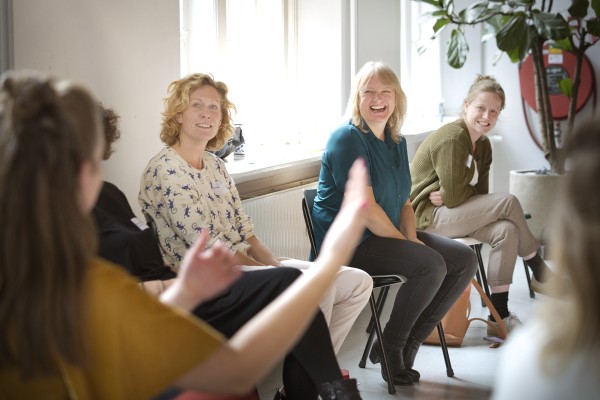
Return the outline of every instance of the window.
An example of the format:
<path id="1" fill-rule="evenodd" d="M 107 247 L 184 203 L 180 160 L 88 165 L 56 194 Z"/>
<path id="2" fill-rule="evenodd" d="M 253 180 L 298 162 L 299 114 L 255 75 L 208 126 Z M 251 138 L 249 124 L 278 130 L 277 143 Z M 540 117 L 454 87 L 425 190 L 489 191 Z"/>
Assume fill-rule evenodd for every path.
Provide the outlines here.
<path id="1" fill-rule="evenodd" d="M 299 123 L 301 116 L 296 100 L 298 96 L 296 75 L 296 23 L 295 2 L 286 0 L 182 0 L 182 75 L 197 72 L 211 72 L 217 80 L 225 82 L 230 90 L 229 96 L 238 109 L 233 121 L 242 125 L 245 138 L 257 144 L 299 144 L 302 140 Z"/>
<path id="2" fill-rule="evenodd" d="M 440 117 L 440 111 L 443 111 L 443 102 L 441 84 L 440 63 L 445 61 L 440 59 L 440 38 L 432 42 L 430 39 L 433 33 L 434 20 L 425 20 L 421 17 L 424 13 L 433 9 L 429 4 L 408 0 L 403 0 L 401 7 L 401 45 L 402 49 L 401 66 L 401 80 L 402 86 L 408 98 L 408 123 L 418 125 L 422 122 L 426 122 Z M 419 54 L 419 50 L 423 45 L 427 50 Z"/>
<path id="3" fill-rule="evenodd" d="M 331 2 L 319 0 L 181 0 L 181 60 L 182 76 L 194 72 L 209 72 L 229 86 L 231 99 L 238 109 L 233 121 L 242 125 L 248 148 L 252 145 L 301 145 L 311 150 L 323 148 L 330 132 L 341 122 L 350 87 L 351 74 L 362 66 L 361 55 L 383 59 L 393 59 L 394 68 L 402 70 L 401 81 L 409 99 L 409 120 L 431 121 L 436 118 L 441 100 L 439 44 L 432 43 L 426 52 L 419 56 L 416 45 L 430 36 L 431 25 L 417 23 L 426 3 L 401 0 L 400 16 L 397 0 L 382 0 L 375 14 L 371 0 L 353 0 L 349 2 Z M 361 38 L 357 23 L 363 31 L 376 27 L 385 35 L 401 35 L 402 41 L 378 42 L 376 46 Z M 378 15 L 389 13 L 393 10 L 392 24 L 382 27 Z M 402 47 L 399 61 L 397 47 L 400 42 Z"/>

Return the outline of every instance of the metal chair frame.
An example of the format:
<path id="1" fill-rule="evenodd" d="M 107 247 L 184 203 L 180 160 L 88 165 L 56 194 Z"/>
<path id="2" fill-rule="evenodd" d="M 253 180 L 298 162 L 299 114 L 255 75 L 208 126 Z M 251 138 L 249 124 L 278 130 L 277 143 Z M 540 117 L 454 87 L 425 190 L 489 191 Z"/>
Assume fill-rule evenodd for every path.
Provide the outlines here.
<path id="1" fill-rule="evenodd" d="M 391 285 L 405 283 L 408 279 L 401 275 L 371 275 L 374 283 L 373 288 L 379 288 L 380 292 L 376 300 L 372 291 L 369 302 L 372 316 L 367 329 L 369 336 L 361 359 L 359 363 L 359 368 L 365 368 L 367 358 L 374 344 L 375 334 L 380 347 L 381 361 L 383 373 L 387 378 L 388 390 L 389 394 L 394 394 L 396 390 L 392 379 L 390 379 L 389 366 L 387 355 L 384 350 L 382 330 L 380 321 L 380 317 Z M 302 209 L 312 253 L 315 258 L 318 254 L 314 237 L 314 232 L 311 214 L 312 208 L 316 194 L 316 189 L 305 189 L 302 201 Z M 452 377 L 454 374 L 452 367 L 441 321 L 437 327 L 446 366 L 447 377 Z"/>

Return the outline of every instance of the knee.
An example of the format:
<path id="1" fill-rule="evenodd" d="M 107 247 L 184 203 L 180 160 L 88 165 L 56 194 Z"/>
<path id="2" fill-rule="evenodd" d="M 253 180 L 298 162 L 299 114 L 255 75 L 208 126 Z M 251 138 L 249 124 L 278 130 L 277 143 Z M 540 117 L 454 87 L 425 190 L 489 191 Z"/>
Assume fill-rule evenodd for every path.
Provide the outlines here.
<path id="1" fill-rule="evenodd" d="M 495 223 L 493 227 L 493 231 L 490 245 L 493 247 L 500 245 L 508 239 L 513 238 L 518 238 L 519 233 L 517 227 L 511 221 L 507 220 L 500 220 Z"/>
<path id="2" fill-rule="evenodd" d="M 368 273 L 360 269 L 349 267 L 343 267 L 338 274 L 338 279 L 341 284 L 348 288 L 351 288 L 354 296 L 362 296 L 369 297 L 373 288 L 373 279 Z"/>
<path id="3" fill-rule="evenodd" d="M 448 272 L 446 261 L 439 253 L 433 252 L 428 259 L 429 262 L 424 266 L 427 270 L 427 274 L 432 281 L 439 281 L 441 285 L 441 283 L 445 278 Z"/>
<path id="4" fill-rule="evenodd" d="M 462 261 L 461 263 L 462 267 L 469 276 L 474 276 L 478 268 L 478 259 L 476 254 L 474 250 L 469 247 L 465 246 L 466 248 L 462 250 L 461 254 L 459 256 Z"/>

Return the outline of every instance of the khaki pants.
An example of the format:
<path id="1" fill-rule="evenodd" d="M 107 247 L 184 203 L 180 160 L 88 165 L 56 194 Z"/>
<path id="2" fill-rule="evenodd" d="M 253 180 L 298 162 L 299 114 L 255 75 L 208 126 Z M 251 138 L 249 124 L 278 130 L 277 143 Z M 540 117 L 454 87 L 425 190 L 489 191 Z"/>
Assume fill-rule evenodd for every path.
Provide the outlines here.
<path id="1" fill-rule="evenodd" d="M 509 193 L 492 193 L 494 194 L 475 195 L 459 206 L 452 208 L 444 206 L 434 209 L 432 224 L 423 231 L 441 235 L 452 238 L 463 237 L 471 237 L 491 246 L 491 250 L 489 256 L 487 278 L 490 286 L 500 286 L 512 283 L 512 278 L 517 256 L 526 256 L 539 249 L 539 243 L 530 231 L 524 216 L 524 212 L 517 198 Z"/>

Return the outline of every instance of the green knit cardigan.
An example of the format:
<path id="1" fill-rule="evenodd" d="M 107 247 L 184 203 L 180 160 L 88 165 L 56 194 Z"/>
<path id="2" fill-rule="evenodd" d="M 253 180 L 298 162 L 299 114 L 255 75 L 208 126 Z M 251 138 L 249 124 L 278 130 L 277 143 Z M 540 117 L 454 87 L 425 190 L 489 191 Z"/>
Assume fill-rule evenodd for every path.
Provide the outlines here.
<path id="1" fill-rule="evenodd" d="M 492 159 L 492 151 L 490 141 L 485 135 L 477 141 L 474 153 L 467 127 L 462 118 L 441 127 L 426 138 L 417 150 L 410 167 L 412 181 L 411 194 L 410 198 L 415 212 L 417 223 L 417 228 L 422 229 L 430 225 L 435 207 L 429 199 L 429 194 L 434 191 L 440 191 L 445 206 L 452 208 L 464 203 L 470 197 L 479 194 L 487 194 L 489 190 L 489 172 Z M 476 186 L 469 185 L 475 173 L 475 162 L 479 175 Z"/>

